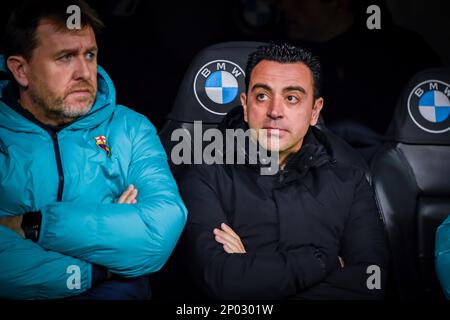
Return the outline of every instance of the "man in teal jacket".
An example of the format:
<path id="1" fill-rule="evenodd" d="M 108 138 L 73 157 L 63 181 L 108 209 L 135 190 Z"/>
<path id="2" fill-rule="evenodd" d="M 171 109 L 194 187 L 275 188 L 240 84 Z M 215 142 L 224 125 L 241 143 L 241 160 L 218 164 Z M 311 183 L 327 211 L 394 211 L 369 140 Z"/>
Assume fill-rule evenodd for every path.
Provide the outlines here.
<path id="1" fill-rule="evenodd" d="M 92 290 L 111 276 L 131 280 L 159 270 L 167 260 L 173 249 L 185 224 L 187 212 L 169 169 L 166 156 L 154 128 L 147 118 L 123 106 L 116 104 L 114 86 L 106 73 L 97 63 L 97 47 L 95 34 L 101 24 L 93 11 L 81 1 L 26 1 L 11 17 L 7 26 L 4 59 L 0 59 L 0 70 L 5 73 L 7 69 L 14 79 L 0 81 L 0 298 L 17 299 L 41 299 L 74 297 Z M 68 27 L 68 8 L 76 4 L 81 10 L 81 25 L 72 30 Z"/>
<path id="2" fill-rule="evenodd" d="M 439 282 L 445 295 L 448 300 L 450 300 L 450 214 L 445 221 L 438 227 L 436 235 L 435 256 L 436 270 Z"/>

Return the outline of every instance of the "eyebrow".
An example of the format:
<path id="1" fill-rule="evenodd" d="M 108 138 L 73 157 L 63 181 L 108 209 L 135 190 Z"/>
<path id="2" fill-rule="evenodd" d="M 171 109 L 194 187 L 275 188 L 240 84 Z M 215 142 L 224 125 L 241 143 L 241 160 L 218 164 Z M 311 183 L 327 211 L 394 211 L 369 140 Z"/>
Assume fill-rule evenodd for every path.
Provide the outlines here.
<path id="1" fill-rule="evenodd" d="M 272 88 L 269 86 L 265 84 L 259 83 L 255 83 L 257 84 L 254 84 L 251 90 L 252 92 L 259 88 L 264 89 L 268 91 L 272 91 Z"/>
<path id="2" fill-rule="evenodd" d="M 299 86 L 289 86 L 284 88 L 283 87 L 283 92 L 298 91 L 306 95 L 307 93 L 307 92 L 303 87 Z M 254 84 L 251 90 L 252 92 L 255 90 L 260 88 L 268 91 L 272 91 L 272 88 L 269 86 L 265 84 L 261 83 L 258 83 Z"/>
<path id="3" fill-rule="evenodd" d="M 79 50 L 78 48 L 72 48 L 67 49 L 63 49 L 54 54 L 55 58 L 56 57 L 67 54 L 76 54 L 80 51 Z M 85 51 L 88 52 L 98 52 L 98 47 L 96 46 L 92 46 Z"/>
<path id="4" fill-rule="evenodd" d="M 283 92 L 298 91 L 304 94 L 307 94 L 306 90 L 303 87 L 299 86 L 288 86 L 283 89 Z"/>

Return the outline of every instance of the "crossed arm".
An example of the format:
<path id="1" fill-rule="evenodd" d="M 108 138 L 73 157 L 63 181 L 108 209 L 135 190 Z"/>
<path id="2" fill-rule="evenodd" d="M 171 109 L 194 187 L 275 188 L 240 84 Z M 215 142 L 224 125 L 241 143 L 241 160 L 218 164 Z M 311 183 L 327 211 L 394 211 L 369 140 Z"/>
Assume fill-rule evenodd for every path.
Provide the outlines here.
<path id="1" fill-rule="evenodd" d="M 227 299 L 280 299 L 292 297 L 300 290 L 307 288 L 319 282 L 332 270 L 339 267 L 338 256 L 330 250 L 324 250 L 309 244 L 302 245 L 286 250 L 280 250 L 273 252 L 248 252 L 237 234 L 223 223 L 227 223 L 227 217 L 222 206 L 218 193 L 210 183 L 214 180 L 214 173 L 205 168 L 196 167 L 187 173 L 181 181 L 180 190 L 189 211 L 189 220 L 186 227 L 182 243 L 183 251 L 187 253 L 187 265 L 196 284 L 207 294 L 212 298 Z"/>
<path id="2" fill-rule="evenodd" d="M 377 299 L 383 297 L 388 255 L 384 231 L 370 187 L 363 176 L 356 187 L 354 200 L 341 243 L 340 257 L 331 255 L 327 252 L 321 252 L 312 246 L 304 246 L 286 251 L 268 252 L 263 253 L 247 251 L 238 234 L 227 225 L 227 218 L 223 210 L 218 194 L 210 183 L 215 178 L 210 176 L 208 171 L 199 168 L 187 174 L 182 182 L 181 191 L 190 212 L 189 221 L 186 229 L 183 243 L 188 246 L 187 251 L 192 252 L 190 265 L 196 281 L 211 297 L 229 299 L 277 299 L 298 297 L 304 299 Z M 366 285 L 370 275 L 366 272 L 371 265 L 378 265 L 381 270 L 381 287 L 372 290 Z"/>
<path id="3" fill-rule="evenodd" d="M 146 118 L 142 117 L 139 125 L 133 127 L 136 134 L 130 138 L 132 142 L 131 158 L 128 167 L 126 183 L 132 183 L 139 192 L 139 197 L 133 200 L 133 190 L 129 191 L 120 200 L 120 204 L 61 202 L 50 203 L 39 209 L 42 214 L 42 223 L 37 243 L 24 239 L 18 234 L 0 224 L 0 298 L 31 299 L 61 298 L 79 294 L 89 289 L 94 282 L 93 272 L 94 266 L 100 266 L 122 277 L 130 278 L 158 271 L 166 262 L 180 235 L 186 220 L 187 212 L 167 163 L 167 157 L 154 128 Z M 70 270 L 78 270 L 80 280 L 76 286 L 66 286 Z M 19 230 L 21 217 L 14 219 L 3 219 L 11 226 Z M 4 216 L 11 215 L 11 212 L 0 212 Z"/>
<path id="4" fill-rule="evenodd" d="M 15 232 L 24 239 L 25 235 L 23 229 L 22 230 L 23 215 L 18 215 L 15 216 L 0 217 L 0 225 L 8 228 Z M 122 194 L 117 201 L 118 204 L 136 204 L 137 200 L 138 190 L 131 184 Z"/>

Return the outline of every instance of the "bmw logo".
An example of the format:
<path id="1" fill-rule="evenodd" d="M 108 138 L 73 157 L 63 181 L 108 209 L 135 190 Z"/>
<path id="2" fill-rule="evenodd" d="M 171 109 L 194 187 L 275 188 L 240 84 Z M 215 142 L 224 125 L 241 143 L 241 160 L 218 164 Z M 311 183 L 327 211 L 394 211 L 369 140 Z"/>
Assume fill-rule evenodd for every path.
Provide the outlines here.
<path id="1" fill-rule="evenodd" d="M 408 111 L 411 118 L 416 125 L 423 130 L 430 133 L 442 133 L 450 130 L 450 85 L 444 82 L 437 80 L 428 80 L 421 83 L 414 88 L 410 94 L 408 100 Z"/>
<path id="2" fill-rule="evenodd" d="M 208 63 L 201 67 L 197 73 L 194 80 L 194 93 L 197 100 L 204 109 L 212 113 L 219 115 L 224 115 L 234 107 L 239 104 L 239 93 L 243 90 L 244 86 L 245 74 L 241 67 L 237 64 L 227 60 L 216 60 Z"/>

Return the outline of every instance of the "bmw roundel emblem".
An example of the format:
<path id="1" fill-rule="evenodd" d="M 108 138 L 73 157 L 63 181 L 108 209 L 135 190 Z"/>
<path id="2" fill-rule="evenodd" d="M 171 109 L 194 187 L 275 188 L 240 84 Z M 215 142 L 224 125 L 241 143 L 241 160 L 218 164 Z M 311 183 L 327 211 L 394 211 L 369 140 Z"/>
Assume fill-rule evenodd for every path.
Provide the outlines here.
<path id="1" fill-rule="evenodd" d="M 212 113 L 220 115 L 224 115 L 234 107 L 239 104 L 239 94 L 244 87 L 245 73 L 239 65 L 233 62 L 226 60 L 216 60 L 208 63 L 201 67 L 197 73 L 194 80 L 194 93 L 197 100 L 203 108 Z"/>
<path id="2" fill-rule="evenodd" d="M 450 130 L 450 85 L 444 82 L 437 80 L 428 80 L 421 83 L 412 90 L 408 98 L 408 111 L 411 118 L 416 125 L 423 130 L 430 133 L 442 133 Z"/>

